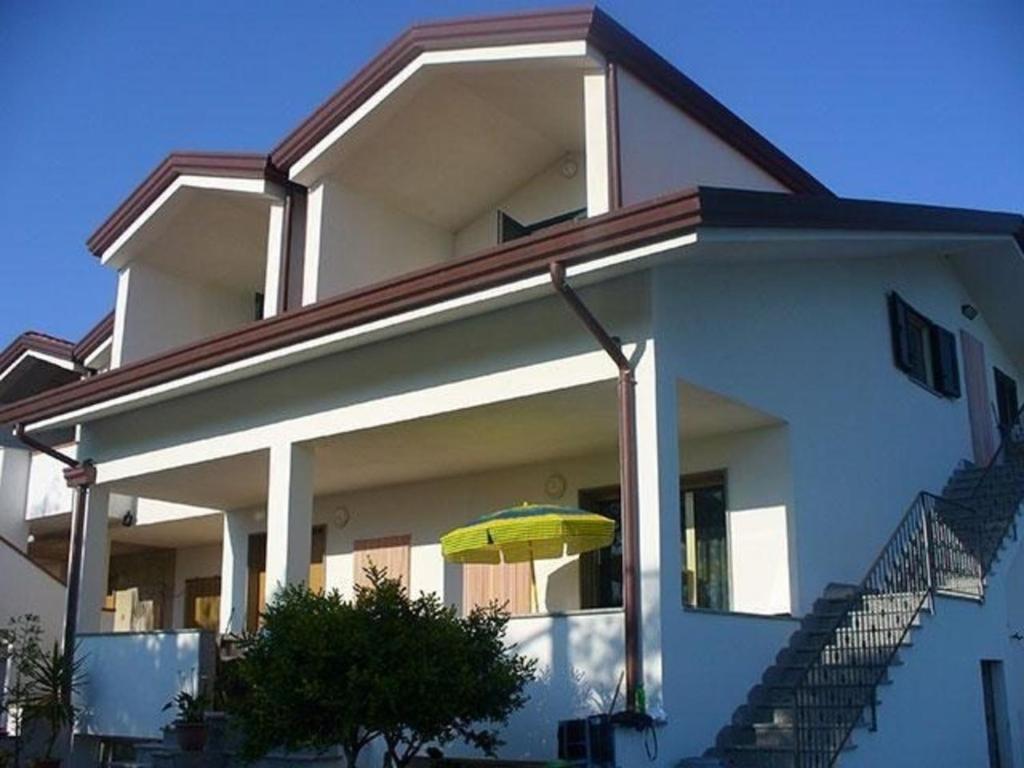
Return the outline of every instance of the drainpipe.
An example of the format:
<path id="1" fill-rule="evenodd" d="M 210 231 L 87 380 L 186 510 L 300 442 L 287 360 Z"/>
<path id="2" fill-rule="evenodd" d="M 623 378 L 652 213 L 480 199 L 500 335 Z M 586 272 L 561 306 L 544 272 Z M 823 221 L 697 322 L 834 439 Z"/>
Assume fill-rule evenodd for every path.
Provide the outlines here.
<path id="1" fill-rule="evenodd" d="M 95 468 L 89 460 L 79 461 L 38 440 L 26 433 L 23 424 L 18 424 L 14 431 L 15 437 L 29 448 L 43 453 L 65 465 L 64 476 L 69 487 L 75 489 L 75 505 L 73 509 L 63 636 L 63 647 L 68 670 L 73 669 L 76 640 L 85 516 L 89 488 L 95 481 Z"/>
<path id="2" fill-rule="evenodd" d="M 553 287 L 575 313 L 618 368 L 618 431 L 622 530 L 623 540 L 623 600 L 625 631 L 626 707 L 629 712 L 643 712 L 642 692 L 643 688 L 640 629 L 638 517 L 636 411 L 634 366 L 624 354 L 621 344 L 607 332 L 566 281 L 564 264 L 552 262 L 548 268 Z"/>

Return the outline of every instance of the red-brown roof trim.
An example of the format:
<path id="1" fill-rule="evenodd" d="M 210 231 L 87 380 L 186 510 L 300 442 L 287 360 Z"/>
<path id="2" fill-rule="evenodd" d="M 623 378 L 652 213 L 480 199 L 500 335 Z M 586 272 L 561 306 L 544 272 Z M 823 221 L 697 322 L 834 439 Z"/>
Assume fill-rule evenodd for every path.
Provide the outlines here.
<path id="1" fill-rule="evenodd" d="M 74 345 L 73 356 L 76 361 L 83 361 L 112 336 L 114 323 L 114 311 L 111 311 L 94 326 Z"/>
<path id="2" fill-rule="evenodd" d="M 0 353 L 0 371 L 6 370 L 9 366 L 20 358 L 25 352 L 34 351 L 62 359 L 71 361 L 73 346 L 72 342 L 56 337 L 34 331 L 28 331 L 19 335 L 4 349 Z"/>
<path id="3" fill-rule="evenodd" d="M 397 38 L 300 124 L 271 151 L 273 166 L 287 170 L 388 81 L 423 52 L 475 46 L 551 42 L 579 39 L 589 42 L 609 59 L 620 63 L 643 82 L 719 136 L 794 192 L 830 194 L 826 186 L 819 181 L 717 100 L 598 7 L 586 7 L 533 13 L 482 17 L 415 25 Z"/>
<path id="4" fill-rule="evenodd" d="M 169 154 L 97 229 L 87 240 L 87 246 L 94 255 L 99 256 L 181 175 L 222 176 L 241 178 L 264 178 L 280 182 L 284 181 L 284 176 L 270 165 L 268 157 L 264 154 L 185 151 L 177 151 Z"/>
<path id="5" fill-rule="evenodd" d="M 565 224 L 478 254 L 417 271 L 299 309 L 10 404 L 0 410 L 0 424 L 37 421 L 259 354 L 525 277 L 546 273 L 551 262 L 577 263 L 707 227 L 833 229 L 887 232 L 937 232 L 1009 236 L 1024 250 L 1024 217 L 1016 214 L 928 206 L 704 187 L 690 189 L 574 223 Z"/>
<path id="6" fill-rule="evenodd" d="M 60 387 L 0 408 L 0 424 L 36 421 L 262 353 L 532 275 L 545 274 L 553 261 L 571 264 L 691 231 L 700 223 L 698 189 L 685 191 L 576 223 L 568 223 L 484 252 L 421 270 L 242 327 L 223 334 Z"/>

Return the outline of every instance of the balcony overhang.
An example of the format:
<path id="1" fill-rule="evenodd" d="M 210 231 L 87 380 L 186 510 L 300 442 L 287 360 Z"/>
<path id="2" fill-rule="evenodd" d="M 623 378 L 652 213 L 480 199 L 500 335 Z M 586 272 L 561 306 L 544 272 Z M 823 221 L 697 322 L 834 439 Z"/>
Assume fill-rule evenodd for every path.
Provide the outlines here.
<path id="1" fill-rule="evenodd" d="M 220 206 L 229 215 L 240 208 L 283 198 L 283 177 L 270 167 L 266 156 L 251 154 L 194 153 L 171 153 L 127 199 L 94 233 L 87 242 L 89 249 L 106 265 L 117 268 L 129 261 L 146 245 L 150 245 L 166 231 L 170 223 L 183 219 L 182 214 L 195 215 L 197 210 Z"/>
<path id="2" fill-rule="evenodd" d="M 557 261 L 568 265 L 568 274 L 580 282 L 603 280 L 684 253 L 691 259 L 790 259 L 817 251 L 819 255 L 878 255 L 880 244 L 895 257 L 903 251 L 940 253 L 956 245 L 967 268 L 975 269 L 977 279 L 993 284 L 973 254 L 984 246 L 1005 268 L 1007 290 L 1024 291 L 1024 219 L 1020 215 L 913 205 L 721 189 L 697 188 L 547 231 L 487 251 L 386 281 L 279 316 L 0 408 L 0 423 L 25 423 L 31 430 L 73 424 L 137 407 L 141 402 L 166 399 L 432 325 L 549 294 L 548 264 Z M 1006 300 L 1004 324 L 1010 329 L 1017 302 Z M 820 248 L 823 238 L 829 241 L 827 252 Z"/>

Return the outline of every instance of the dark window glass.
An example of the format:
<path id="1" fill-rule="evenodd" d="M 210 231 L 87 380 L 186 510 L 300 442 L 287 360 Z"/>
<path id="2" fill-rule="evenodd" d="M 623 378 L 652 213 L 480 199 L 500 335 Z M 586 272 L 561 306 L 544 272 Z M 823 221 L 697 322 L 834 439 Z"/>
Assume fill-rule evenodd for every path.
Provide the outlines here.
<path id="1" fill-rule="evenodd" d="M 913 379 L 937 393 L 956 399 L 961 395 L 956 337 L 951 332 L 937 325 L 908 305 L 896 292 L 889 295 L 890 324 L 895 365 Z"/>
<path id="2" fill-rule="evenodd" d="M 997 408 L 1000 428 L 1004 431 L 1013 425 L 1016 420 L 1019 408 L 1017 385 L 1015 380 L 996 367 L 994 371 Z"/>
<path id="3" fill-rule="evenodd" d="M 681 518 L 684 604 L 714 610 L 729 610 L 728 550 L 725 475 L 720 471 L 705 474 L 686 476 L 681 479 L 680 514 Z M 613 486 L 607 488 L 581 491 L 579 501 L 582 508 L 607 516 L 616 522 L 614 542 L 609 547 L 580 555 L 580 608 L 600 608 L 621 607 L 623 593 L 622 570 L 621 510 L 619 488 Z"/>

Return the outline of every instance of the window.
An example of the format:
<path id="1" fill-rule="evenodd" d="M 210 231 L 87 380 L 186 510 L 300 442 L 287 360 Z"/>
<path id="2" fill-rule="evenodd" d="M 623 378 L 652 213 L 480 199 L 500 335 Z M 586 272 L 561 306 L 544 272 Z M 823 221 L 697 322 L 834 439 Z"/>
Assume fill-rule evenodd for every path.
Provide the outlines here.
<path id="1" fill-rule="evenodd" d="M 729 610 L 729 595 L 727 521 L 725 472 L 715 471 L 681 477 L 680 519 L 682 536 L 683 586 L 684 604 L 693 607 L 724 611 Z M 580 555 L 580 608 L 622 607 L 622 551 L 620 495 L 618 485 L 605 488 L 580 491 L 579 507 L 615 519 L 616 527 L 613 543 L 606 548 Z"/>
<path id="2" fill-rule="evenodd" d="M 265 532 L 249 535 L 248 544 L 248 565 L 246 629 L 252 633 L 260 626 L 261 614 L 266 610 L 266 556 L 267 536 Z M 307 585 L 313 591 L 325 591 L 325 570 L 324 561 L 326 546 L 326 526 L 314 526 L 311 532 L 311 559 Z"/>
<path id="3" fill-rule="evenodd" d="M 994 368 L 995 387 L 999 425 L 1001 431 L 1006 432 L 1015 423 L 1019 409 L 1017 386 L 1016 381 L 998 368 Z"/>
<path id="4" fill-rule="evenodd" d="M 219 576 L 189 579 L 185 583 L 185 606 L 184 623 L 186 628 L 213 631 L 217 631 L 219 627 L 220 599 L 221 595 L 221 580 Z"/>
<path id="5" fill-rule="evenodd" d="M 681 518 L 683 578 L 683 603 L 691 607 L 722 611 L 729 611 L 729 595 L 727 521 L 725 489 L 725 477 L 722 471 L 684 477 L 682 488 Z"/>
<path id="6" fill-rule="evenodd" d="M 410 585 L 410 559 L 411 535 L 406 534 L 377 538 L 356 540 L 354 544 L 353 579 L 356 586 L 370 586 L 367 570 L 372 566 L 386 572 L 387 577 L 398 580 L 408 589 Z"/>
<path id="7" fill-rule="evenodd" d="M 906 303 L 896 292 L 889 295 L 889 307 L 894 359 L 896 366 L 912 379 L 939 394 L 956 399 L 961 395 L 956 339 L 952 333 L 937 325 Z"/>
<path id="8" fill-rule="evenodd" d="M 542 230 L 565 222 L 579 220 L 585 217 L 586 209 L 584 208 L 562 214 L 528 225 L 521 223 L 503 211 L 498 210 L 498 243 L 504 243 L 530 235 Z"/>
<path id="9" fill-rule="evenodd" d="M 486 606 L 492 603 L 502 606 L 513 616 L 529 615 L 532 611 L 532 584 L 529 561 L 520 563 L 482 564 L 463 564 L 463 610 L 466 615 L 476 606 Z"/>

